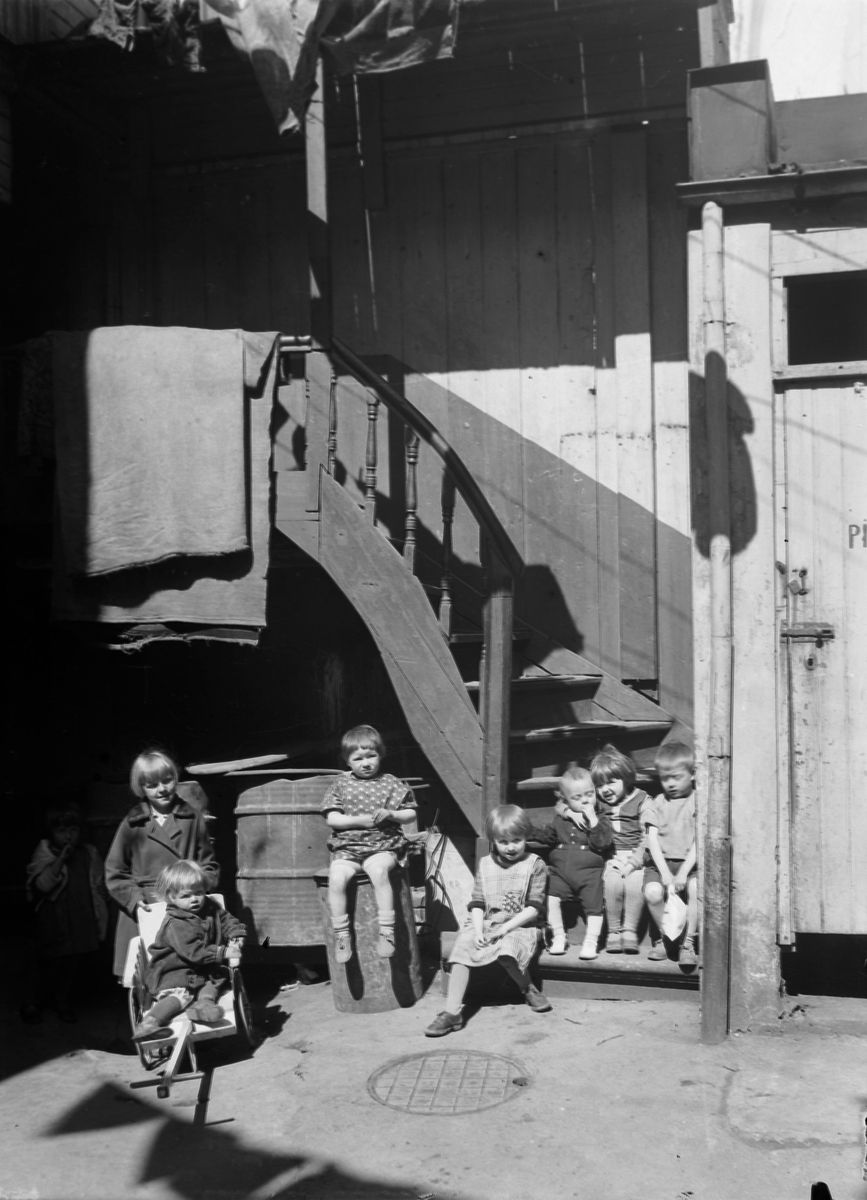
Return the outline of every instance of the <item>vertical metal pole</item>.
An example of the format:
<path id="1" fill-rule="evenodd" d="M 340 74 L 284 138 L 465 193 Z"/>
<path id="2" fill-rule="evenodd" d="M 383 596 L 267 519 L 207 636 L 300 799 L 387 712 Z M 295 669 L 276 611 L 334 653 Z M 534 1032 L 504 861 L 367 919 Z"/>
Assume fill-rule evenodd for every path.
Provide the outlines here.
<path id="1" fill-rule="evenodd" d="M 728 412 L 725 323 L 723 211 L 719 205 L 709 201 L 702 210 L 706 441 L 707 445 L 710 579 L 710 717 L 707 749 L 708 771 L 704 855 L 702 954 L 703 963 L 701 1033 L 702 1041 L 711 1044 L 723 1041 L 728 1031 L 730 994 L 731 842 L 731 749 L 733 661 L 732 586 Z"/>
<path id="2" fill-rule="evenodd" d="M 311 333 L 314 346 L 326 349 L 330 347 L 332 335 L 331 268 L 327 184 L 327 141 L 326 137 L 324 75 L 321 56 L 316 67 L 316 88 L 308 108 L 304 124 L 307 197 L 307 233 L 310 299 Z"/>

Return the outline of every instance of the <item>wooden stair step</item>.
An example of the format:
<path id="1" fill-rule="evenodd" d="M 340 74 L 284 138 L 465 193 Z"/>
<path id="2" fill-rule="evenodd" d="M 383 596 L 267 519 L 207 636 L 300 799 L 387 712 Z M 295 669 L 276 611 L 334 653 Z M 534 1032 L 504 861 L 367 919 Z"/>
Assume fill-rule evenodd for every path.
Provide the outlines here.
<path id="1" fill-rule="evenodd" d="M 670 721 L 636 721 L 611 719 L 613 720 L 590 720 L 575 724 L 544 728 L 513 730 L 510 734 L 510 741 L 515 742 L 529 742 L 553 740 L 565 740 L 570 738 L 579 737 L 583 734 L 598 735 L 609 730 L 613 732 L 638 732 L 653 731 L 666 732 L 670 727 Z"/>
<path id="2" fill-rule="evenodd" d="M 511 680 L 511 686 L 513 690 L 537 690 L 565 688 L 573 688 L 581 686 L 597 685 L 600 679 L 599 675 L 586 674 L 582 675 L 540 675 L 521 675 Z M 480 685 L 479 681 L 465 681 L 464 685 L 469 692 L 478 691 Z"/>
<path id="3" fill-rule="evenodd" d="M 482 630 L 458 630 L 450 632 L 448 640 L 450 644 L 460 645 L 465 644 L 481 644 L 483 640 Z M 529 630 L 523 630 L 517 626 L 513 629 L 513 644 L 522 645 L 529 641 L 531 635 Z"/>
<path id="4" fill-rule="evenodd" d="M 650 943 L 643 943 L 638 955 L 609 955 L 603 949 L 595 960 L 583 960 L 579 959 L 580 943 L 568 946 L 566 954 L 555 956 L 543 951 L 537 961 L 537 971 L 543 983 L 548 980 L 603 983 L 672 989 L 677 991 L 699 993 L 699 968 L 681 969 L 677 962 L 672 960 L 653 961 L 647 958 Z"/>

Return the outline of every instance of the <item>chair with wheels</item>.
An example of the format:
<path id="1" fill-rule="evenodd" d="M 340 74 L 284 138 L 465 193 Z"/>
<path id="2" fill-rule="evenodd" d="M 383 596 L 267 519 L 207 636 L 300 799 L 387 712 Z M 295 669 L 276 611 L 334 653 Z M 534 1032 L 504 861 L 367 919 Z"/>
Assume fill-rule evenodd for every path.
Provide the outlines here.
<path id="1" fill-rule="evenodd" d="M 196 1048 L 202 1042 L 234 1037 L 246 1051 L 253 1048 L 254 1042 L 250 1007 L 239 965 L 229 960 L 229 986 L 216 1001 L 224 1012 L 220 1024 L 205 1024 L 192 1019 L 182 1012 L 169 1023 L 170 1035 L 134 1042 L 143 1066 L 150 1071 L 157 1071 L 156 1078 L 131 1081 L 130 1088 L 156 1087 L 158 1098 L 167 1099 L 175 1082 L 201 1080 L 196 1113 L 197 1123 L 200 1109 L 204 1110 L 209 1095 L 212 1070 L 199 1071 Z M 149 952 L 163 922 L 166 912 L 166 903 L 153 903 L 148 911 L 138 910 L 139 936 L 130 941 L 122 984 L 128 988 L 128 1007 L 132 1031 L 137 1027 L 154 1001 L 146 985 Z M 214 893 L 211 898 L 223 907 L 223 897 Z M 190 1069 L 181 1072 L 186 1059 Z"/>

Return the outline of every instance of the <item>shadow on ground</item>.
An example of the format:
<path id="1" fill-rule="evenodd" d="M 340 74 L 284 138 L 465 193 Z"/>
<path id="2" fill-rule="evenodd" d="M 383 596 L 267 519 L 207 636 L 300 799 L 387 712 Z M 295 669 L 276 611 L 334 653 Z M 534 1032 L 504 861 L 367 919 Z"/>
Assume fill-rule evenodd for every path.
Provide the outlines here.
<path id="1" fill-rule="evenodd" d="M 154 1134 L 146 1152 L 137 1183 L 143 1185 L 158 1182 L 168 1186 L 186 1200 L 212 1200 L 216 1196 L 231 1196 L 239 1200 L 266 1195 L 274 1200 L 419 1200 L 419 1187 L 401 1187 L 354 1177 L 323 1161 L 300 1155 L 274 1153 L 247 1146 L 222 1122 L 199 1129 L 152 1106 L 113 1083 L 104 1083 L 46 1130 L 43 1136 L 49 1138 L 126 1128 L 148 1122 L 155 1124 Z M 426 1200 L 435 1200 L 433 1193 L 425 1193 Z"/>

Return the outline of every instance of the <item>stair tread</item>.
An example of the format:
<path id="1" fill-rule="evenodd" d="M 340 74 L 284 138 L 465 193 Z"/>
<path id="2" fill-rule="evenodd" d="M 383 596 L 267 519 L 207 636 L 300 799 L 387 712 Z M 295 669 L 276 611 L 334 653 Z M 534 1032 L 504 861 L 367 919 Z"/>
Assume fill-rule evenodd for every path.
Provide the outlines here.
<path id="1" fill-rule="evenodd" d="M 546 687 L 563 688 L 598 683 L 602 676 L 593 674 L 571 675 L 552 675 L 540 674 L 538 675 L 522 675 L 512 678 L 511 683 L 512 688 L 542 688 Z M 475 691 L 479 689 L 481 683 L 476 679 L 475 681 L 465 681 L 464 685 L 468 691 Z"/>
<path id="2" fill-rule="evenodd" d="M 512 730 L 510 734 L 510 741 L 529 741 L 564 738 L 588 731 L 596 733 L 604 729 L 617 729 L 627 731 L 668 731 L 671 721 L 647 721 L 612 718 L 610 719 L 591 719 L 574 724 L 539 728 Z"/>
<path id="3" fill-rule="evenodd" d="M 684 972 L 676 962 L 671 960 L 649 961 L 645 947 L 638 955 L 609 955 L 603 950 L 594 960 L 581 960 L 578 956 L 581 945 L 570 945 L 565 955 L 554 956 L 543 950 L 537 961 L 538 971 L 543 981 L 547 979 L 599 980 L 621 984 L 638 984 L 645 983 L 651 986 L 661 986 L 686 991 L 699 991 L 699 967 Z"/>

